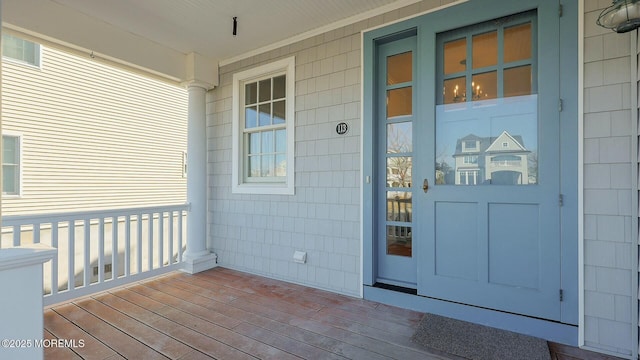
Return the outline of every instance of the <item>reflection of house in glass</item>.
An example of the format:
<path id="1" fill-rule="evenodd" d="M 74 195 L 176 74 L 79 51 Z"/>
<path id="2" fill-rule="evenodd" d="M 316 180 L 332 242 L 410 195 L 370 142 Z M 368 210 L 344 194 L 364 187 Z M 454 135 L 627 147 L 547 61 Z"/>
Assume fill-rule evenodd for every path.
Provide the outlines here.
<path id="1" fill-rule="evenodd" d="M 498 137 L 481 137 L 471 134 L 457 140 L 455 153 L 453 157 L 455 161 L 455 185 L 493 184 L 504 185 L 517 185 L 535 183 L 535 176 L 529 174 L 529 156 L 531 152 L 524 147 L 522 137 L 518 135 L 513 136 L 504 130 Z"/>

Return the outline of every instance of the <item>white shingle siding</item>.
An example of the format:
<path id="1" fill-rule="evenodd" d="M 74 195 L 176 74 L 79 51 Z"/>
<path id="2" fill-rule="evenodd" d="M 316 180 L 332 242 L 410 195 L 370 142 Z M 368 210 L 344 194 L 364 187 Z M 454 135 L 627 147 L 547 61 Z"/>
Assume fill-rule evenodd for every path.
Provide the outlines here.
<path id="1" fill-rule="evenodd" d="M 3 130 L 19 131 L 23 136 L 23 190 L 20 198 L 3 198 L 2 215 L 72 211 L 88 209 L 134 207 L 181 203 L 186 200 L 186 182 L 181 173 L 182 153 L 186 148 L 187 96 L 185 89 L 105 65 L 88 57 L 84 58 L 43 46 L 41 69 L 3 60 L 2 116 Z"/>
<path id="2" fill-rule="evenodd" d="M 636 294 L 632 294 L 632 275 L 637 269 L 637 259 L 632 259 L 636 245 L 632 239 L 632 202 L 634 178 L 636 174 L 631 173 L 636 143 L 632 133 L 632 110 L 632 86 L 636 86 L 634 79 L 637 75 L 631 64 L 631 33 L 617 34 L 596 25 L 596 19 L 602 8 L 611 4 L 595 0 L 585 0 L 584 41 L 584 200 L 584 321 L 585 347 L 623 355 L 631 355 L 637 345 L 637 339 L 632 339 L 632 308 L 636 305 Z"/>
<path id="3" fill-rule="evenodd" d="M 220 87 L 211 93 L 208 113 L 210 196 L 210 245 L 217 254 L 221 265 L 351 295 L 359 295 L 361 289 L 360 260 L 360 62 L 361 30 L 382 23 L 382 17 L 377 17 L 312 37 L 300 42 L 222 67 Z M 295 196 L 255 195 L 232 195 L 230 189 L 231 163 L 231 80 L 234 73 L 292 55 L 296 57 L 296 83 Z M 421 4 L 415 4 L 401 14 L 397 11 L 387 16 L 389 20 L 421 11 Z M 295 250 L 307 251 L 307 263 L 303 265 L 294 263 L 291 258 Z M 348 134 L 340 136 L 335 133 L 335 125 L 345 121 L 349 127 Z"/>
<path id="4" fill-rule="evenodd" d="M 336 29 L 220 68 L 220 86 L 209 94 L 207 107 L 209 151 L 209 235 L 210 247 L 218 254 L 218 262 L 224 266 L 351 295 L 359 295 L 361 290 L 360 255 L 360 136 L 361 30 L 406 17 L 451 2 L 430 0 L 410 5 L 404 8 Z M 295 196 L 255 195 L 231 195 L 231 129 L 232 77 L 234 73 L 290 56 L 296 56 L 295 183 Z M 292 257 L 295 250 L 307 251 L 307 263 L 303 265 L 294 263 Z M 336 134 L 335 127 L 340 122 L 346 122 L 349 127 L 348 134 L 340 136 Z"/>

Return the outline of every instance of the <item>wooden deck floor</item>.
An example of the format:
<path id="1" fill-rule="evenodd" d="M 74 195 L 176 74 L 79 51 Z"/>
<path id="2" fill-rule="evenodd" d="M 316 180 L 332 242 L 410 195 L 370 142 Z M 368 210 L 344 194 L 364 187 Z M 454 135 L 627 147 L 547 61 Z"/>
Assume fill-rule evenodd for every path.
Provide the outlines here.
<path id="1" fill-rule="evenodd" d="M 108 292 L 54 306 L 45 310 L 45 338 L 71 340 L 75 347 L 49 347 L 44 350 L 46 359 L 240 359 L 389 359 L 456 359 L 451 356 L 426 352 L 409 340 L 423 314 L 380 304 L 221 268 L 217 268 L 195 275 L 190 275 L 178 272 Z"/>
<path id="2" fill-rule="evenodd" d="M 164 276 L 48 308 L 44 312 L 45 339 L 62 339 L 62 347 L 45 347 L 45 359 L 281 359 L 456 359 L 461 359 L 455 356 L 421 348 L 410 340 L 423 314 L 376 303 L 221 268 L 217 268 L 195 275 L 176 272 Z M 557 344 L 551 344 L 551 359 L 614 359 Z"/>

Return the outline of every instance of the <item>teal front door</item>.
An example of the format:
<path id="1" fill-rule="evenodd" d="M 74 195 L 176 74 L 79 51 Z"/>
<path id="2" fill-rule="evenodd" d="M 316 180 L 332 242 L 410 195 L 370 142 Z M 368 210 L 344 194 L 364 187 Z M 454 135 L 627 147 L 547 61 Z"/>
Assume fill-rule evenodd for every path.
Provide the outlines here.
<path id="1" fill-rule="evenodd" d="M 560 187 L 558 82 L 544 81 L 558 76 L 558 65 L 537 55 L 540 49 L 553 49 L 557 42 L 551 41 L 539 47 L 536 11 L 532 11 L 423 37 L 414 34 L 377 44 L 376 118 L 376 193 L 375 197 L 376 229 L 376 282 L 416 289 L 418 295 L 480 307 L 559 321 L 561 308 Z"/>

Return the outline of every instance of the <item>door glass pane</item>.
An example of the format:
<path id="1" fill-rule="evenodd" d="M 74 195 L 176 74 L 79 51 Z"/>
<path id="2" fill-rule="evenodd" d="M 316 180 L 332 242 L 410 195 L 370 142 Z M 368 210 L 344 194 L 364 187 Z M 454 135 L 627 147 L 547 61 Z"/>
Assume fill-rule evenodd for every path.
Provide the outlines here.
<path id="1" fill-rule="evenodd" d="M 477 74 L 472 76 L 472 101 L 476 101 L 493 99 L 497 98 L 497 74 L 496 70 L 491 72 Z"/>
<path id="2" fill-rule="evenodd" d="M 473 69 L 497 65 L 498 55 L 497 31 L 493 31 L 487 33 L 473 36 L 472 44 L 473 50 Z"/>
<path id="3" fill-rule="evenodd" d="M 532 55 L 531 23 L 524 24 L 506 28 L 504 31 L 504 62 L 512 62 L 514 61 L 530 59 Z"/>
<path id="4" fill-rule="evenodd" d="M 395 156 L 387 158 L 387 187 L 395 187 L 393 188 L 402 187 L 411 187 L 412 165 L 412 157 L 404 156 Z"/>
<path id="5" fill-rule="evenodd" d="M 462 107 L 458 104 L 436 105 L 436 158 L 435 162 L 436 184 L 461 185 L 526 185 L 538 183 L 538 131 L 537 94 L 504 99 L 489 106 L 476 107 L 469 103 Z"/>
<path id="6" fill-rule="evenodd" d="M 504 97 L 527 95 L 531 94 L 532 88 L 531 65 L 517 67 L 504 70 Z"/>
<path id="7" fill-rule="evenodd" d="M 444 44 L 444 74 L 446 75 L 466 71 L 466 37 L 458 40 L 450 41 Z"/>
<path id="8" fill-rule="evenodd" d="M 466 101 L 466 79 L 467 78 L 463 77 L 456 78 L 450 79 L 444 81 L 443 98 L 443 103 L 446 104 L 461 102 Z"/>
<path id="9" fill-rule="evenodd" d="M 412 122 L 401 122 L 399 123 L 393 123 L 387 125 L 387 153 L 407 153 L 412 151 Z"/>
<path id="10" fill-rule="evenodd" d="M 399 256 L 412 257 L 412 228 L 409 226 L 405 226 L 387 225 L 387 229 L 386 233 L 387 239 L 387 255 L 395 255 Z"/>
<path id="11" fill-rule="evenodd" d="M 387 57 L 387 85 L 391 85 L 396 84 L 412 81 L 412 52 L 407 52 L 405 53 L 399 54 Z"/>
<path id="12" fill-rule="evenodd" d="M 412 229 L 410 225 L 412 220 L 412 203 L 411 192 L 397 191 L 387 191 L 387 221 L 393 222 L 395 225 L 387 225 L 387 229 L 386 233 L 387 239 L 387 255 L 412 256 Z"/>
<path id="13" fill-rule="evenodd" d="M 403 88 L 395 89 L 387 91 L 387 118 L 391 118 L 397 116 L 412 115 L 412 87 L 405 87 Z"/>
<path id="14" fill-rule="evenodd" d="M 411 222 L 412 212 L 412 205 L 411 192 L 401 191 L 387 191 L 387 220 L 397 222 Z"/>

